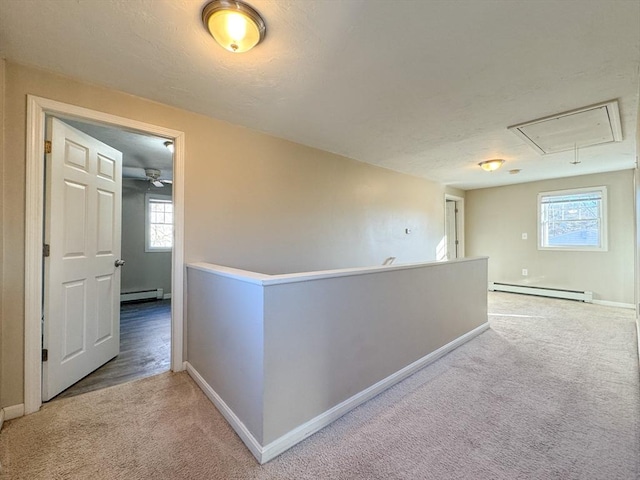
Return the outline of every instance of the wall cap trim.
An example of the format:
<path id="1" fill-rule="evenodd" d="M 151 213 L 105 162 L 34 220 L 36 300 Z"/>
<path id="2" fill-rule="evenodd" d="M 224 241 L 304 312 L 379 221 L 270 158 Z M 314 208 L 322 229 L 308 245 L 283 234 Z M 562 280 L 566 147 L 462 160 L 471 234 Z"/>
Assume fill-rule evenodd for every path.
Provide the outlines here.
<path id="1" fill-rule="evenodd" d="M 375 266 L 328 270 L 274 275 L 270 275 L 233 268 L 225 266 L 202 262 L 190 263 L 186 267 L 224 277 L 231 278 L 248 283 L 264 286 L 310 281 L 331 278 L 372 274 L 382 272 L 388 272 L 426 267 L 437 267 L 453 263 L 462 263 L 488 259 L 488 257 L 468 257 L 445 261 L 436 261 L 380 266 Z"/>

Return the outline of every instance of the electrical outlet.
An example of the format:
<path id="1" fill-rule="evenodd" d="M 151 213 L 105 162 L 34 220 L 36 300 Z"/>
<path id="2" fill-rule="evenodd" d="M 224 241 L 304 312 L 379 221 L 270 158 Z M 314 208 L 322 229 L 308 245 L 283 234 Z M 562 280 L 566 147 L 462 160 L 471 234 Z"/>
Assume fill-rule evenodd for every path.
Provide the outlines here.
<path id="1" fill-rule="evenodd" d="M 522 276 L 528 276 L 528 269 L 522 269 Z"/>

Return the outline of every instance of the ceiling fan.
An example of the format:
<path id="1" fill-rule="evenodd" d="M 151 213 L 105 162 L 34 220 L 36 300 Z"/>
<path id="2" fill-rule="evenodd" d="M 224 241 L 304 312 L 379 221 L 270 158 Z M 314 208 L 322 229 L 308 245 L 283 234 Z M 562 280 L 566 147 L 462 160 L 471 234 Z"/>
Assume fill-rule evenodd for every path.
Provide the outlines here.
<path id="1" fill-rule="evenodd" d="M 165 184 L 173 184 L 172 180 L 167 178 L 162 178 L 161 174 L 161 170 L 153 168 L 147 168 L 123 167 L 123 178 L 129 178 L 148 181 L 155 187 L 164 187 Z"/>
<path id="2" fill-rule="evenodd" d="M 159 169 L 145 168 L 145 174 L 147 178 L 152 185 L 156 187 L 164 187 L 164 183 L 171 184 L 173 180 L 164 179 L 160 179 L 161 173 Z"/>

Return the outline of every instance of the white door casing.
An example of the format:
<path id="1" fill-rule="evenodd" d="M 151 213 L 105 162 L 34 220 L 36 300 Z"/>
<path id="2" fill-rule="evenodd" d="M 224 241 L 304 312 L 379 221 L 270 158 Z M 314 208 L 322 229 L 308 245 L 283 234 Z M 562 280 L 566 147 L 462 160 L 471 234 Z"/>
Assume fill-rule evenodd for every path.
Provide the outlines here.
<path id="1" fill-rule="evenodd" d="M 446 259 L 465 258 L 465 223 L 464 219 L 465 203 L 465 198 L 449 194 L 445 194 L 445 223 L 444 228 L 445 232 L 444 237 L 444 248 L 446 255 L 443 257 Z M 452 248 L 448 245 L 450 237 L 456 239 L 458 244 L 452 245 L 456 248 Z M 453 220 L 455 218 L 455 222 L 450 222 L 449 219 Z M 454 206 L 456 211 L 452 211 Z M 451 256 L 447 255 L 451 252 Z"/>
<path id="2" fill-rule="evenodd" d="M 455 200 L 445 200 L 445 220 L 446 250 L 446 259 L 450 260 L 458 258 L 457 248 L 458 244 L 457 225 L 457 220 L 456 216 L 457 210 Z"/>
<path id="3" fill-rule="evenodd" d="M 38 412 L 42 402 L 42 323 L 42 296 L 43 268 L 42 247 L 44 216 L 44 166 L 45 116 L 49 115 L 107 125 L 166 138 L 174 141 L 173 189 L 174 209 L 174 246 L 172 250 L 172 298 L 171 370 L 184 371 L 183 344 L 184 334 L 183 330 L 184 254 L 184 184 L 185 132 L 32 95 L 27 95 L 26 156 L 25 228 L 24 333 L 24 414 Z"/>
<path id="4" fill-rule="evenodd" d="M 44 260 L 44 299 L 43 346 L 48 352 L 48 360 L 43 362 L 42 397 L 44 401 L 50 399 L 111 359 L 119 353 L 119 323 L 120 271 L 115 262 L 120 259 L 121 227 L 122 153 L 54 118 L 48 118 L 46 135 L 51 144 L 51 153 L 46 156 L 45 244 L 49 245 L 50 253 Z"/>

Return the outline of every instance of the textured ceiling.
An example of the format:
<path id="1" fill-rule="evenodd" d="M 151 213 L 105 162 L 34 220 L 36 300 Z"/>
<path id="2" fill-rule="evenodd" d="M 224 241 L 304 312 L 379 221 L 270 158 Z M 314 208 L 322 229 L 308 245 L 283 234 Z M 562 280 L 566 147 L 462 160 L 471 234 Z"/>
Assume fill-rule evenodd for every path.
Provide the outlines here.
<path id="1" fill-rule="evenodd" d="M 219 47 L 203 28 L 199 17 L 205 0 L 0 0 L 0 55 L 12 61 L 40 67 L 245 126 L 345 156 L 463 188 L 473 188 L 634 167 L 640 56 L 640 2 L 636 0 L 493 1 L 489 0 L 422 1 L 335 0 L 251 0 L 251 4 L 262 13 L 268 27 L 265 41 L 247 54 L 232 54 Z M 508 130 L 507 126 L 613 99 L 619 99 L 624 141 L 581 150 L 579 165 L 571 165 L 572 152 L 541 156 Z M 507 160 L 503 169 L 489 174 L 477 168 L 478 161 L 498 157 Z M 522 169 L 519 175 L 509 175 L 509 169 Z"/>

